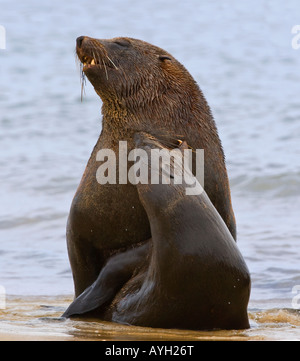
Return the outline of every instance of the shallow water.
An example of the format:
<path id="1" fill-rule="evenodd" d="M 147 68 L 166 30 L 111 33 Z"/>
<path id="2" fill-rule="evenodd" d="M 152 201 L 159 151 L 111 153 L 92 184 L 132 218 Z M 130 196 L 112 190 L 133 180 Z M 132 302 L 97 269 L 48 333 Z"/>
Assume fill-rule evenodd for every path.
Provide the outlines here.
<path id="1" fill-rule="evenodd" d="M 247 330 L 235 330 L 197 331 L 170 329 L 156 329 L 143 327 L 129 326 L 107 322 L 101 322 L 97 320 L 90 320 L 86 321 L 73 319 L 64 319 L 60 317 L 64 310 L 71 301 L 71 297 L 27 297 L 23 298 L 9 297 L 6 310 L 0 314 L 0 340 L 54 340 L 77 341 L 93 340 L 110 341 L 204 341 L 210 340 L 234 341 L 292 340 L 298 340 L 300 333 L 300 314 L 299 310 L 276 308 L 263 311 L 259 310 L 249 310 L 251 328 Z"/>
<path id="2" fill-rule="evenodd" d="M 166 49 L 181 61 L 197 80 L 212 109 L 225 151 L 232 192 L 232 199 L 238 226 L 238 245 L 245 258 L 252 275 L 252 289 L 249 308 L 252 329 L 244 332 L 188 333 L 163 330 L 163 337 L 183 337 L 235 338 L 300 339 L 297 291 L 292 292 L 294 286 L 300 285 L 300 221 L 300 104 L 299 100 L 300 80 L 300 51 L 292 48 L 292 27 L 299 22 L 300 3 L 296 0 L 285 2 L 263 0 L 234 2 L 230 6 L 220 2 L 191 0 L 175 4 L 169 0 L 163 1 L 112 0 L 103 4 L 92 0 L 83 3 L 78 1 L 62 2 L 55 0 L 48 4 L 32 0 L 14 3 L 2 0 L 1 5 L 0 24 L 6 28 L 6 50 L 0 50 L 0 252 L 0 283 L 5 289 L 7 297 L 7 308 L 0 311 L 0 333 L 28 333 L 66 337 L 94 337 L 98 328 L 108 330 L 104 337 L 157 337 L 156 332 L 118 326 L 110 324 L 50 321 L 44 317 L 57 317 L 70 300 L 73 288 L 65 241 L 65 225 L 71 201 L 91 151 L 101 130 L 101 103 L 90 84 L 86 86 L 84 100 L 80 102 L 80 76 L 74 58 L 75 38 L 80 35 L 108 38 L 125 35 L 145 40 Z M 75 330 L 79 330 L 76 336 L 71 333 Z"/>

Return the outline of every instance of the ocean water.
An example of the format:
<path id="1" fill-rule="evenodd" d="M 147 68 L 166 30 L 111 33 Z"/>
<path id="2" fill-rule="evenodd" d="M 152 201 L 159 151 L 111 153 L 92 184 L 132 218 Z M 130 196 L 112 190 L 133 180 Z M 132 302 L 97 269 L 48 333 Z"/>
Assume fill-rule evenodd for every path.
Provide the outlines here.
<path id="1" fill-rule="evenodd" d="M 105 328 L 104 334 L 99 331 L 99 338 L 154 338 L 159 336 L 137 328 L 131 329 L 96 323 L 51 323 L 47 315 L 56 316 L 70 303 L 73 292 L 73 283 L 66 249 L 65 228 L 70 205 L 89 156 L 101 130 L 101 102 L 90 84 L 86 86 L 83 101 L 80 100 L 80 73 L 75 61 L 75 41 L 77 36 L 84 35 L 101 38 L 128 36 L 142 39 L 166 49 L 185 65 L 201 87 L 210 105 L 216 121 L 225 152 L 238 230 L 238 244 L 251 272 L 252 288 L 249 310 L 252 329 L 247 333 L 223 332 L 219 334 L 173 333 L 163 330 L 165 338 L 226 339 L 300 339 L 299 291 L 296 286 L 300 284 L 300 50 L 292 48 L 292 27 L 299 23 L 300 4 L 298 0 L 276 1 L 259 0 L 238 2 L 189 0 L 184 2 L 150 0 L 72 1 L 52 1 L 48 3 L 35 0 L 17 1 L 0 0 L 0 24 L 6 29 L 6 49 L 0 49 L 0 282 L 6 293 L 6 309 L 0 312 L 0 332 L 44 334 L 44 336 L 72 334 L 73 327 L 83 328 L 80 336 L 85 337 Z"/>

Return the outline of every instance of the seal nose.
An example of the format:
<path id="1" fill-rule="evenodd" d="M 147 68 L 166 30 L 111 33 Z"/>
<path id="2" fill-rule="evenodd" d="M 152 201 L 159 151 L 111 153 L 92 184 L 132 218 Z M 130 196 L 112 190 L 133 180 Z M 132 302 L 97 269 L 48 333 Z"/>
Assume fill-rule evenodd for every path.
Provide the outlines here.
<path id="1" fill-rule="evenodd" d="M 83 42 L 85 38 L 85 36 L 81 36 L 76 39 L 76 43 L 78 48 L 81 48 Z"/>

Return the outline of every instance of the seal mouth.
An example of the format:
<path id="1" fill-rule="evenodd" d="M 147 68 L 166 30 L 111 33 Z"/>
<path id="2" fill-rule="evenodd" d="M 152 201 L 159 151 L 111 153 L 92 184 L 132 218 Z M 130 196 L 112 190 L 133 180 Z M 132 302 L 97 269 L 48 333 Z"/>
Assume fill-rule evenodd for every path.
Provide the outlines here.
<path id="1" fill-rule="evenodd" d="M 83 66 L 83 71 L 85 71 L 85 70 L 90 68 L 96 65 L 99 65 L 98 61 L 94 58 L 86 55 L 83 55 L 81 59 L 79 58 Z"/>
<path id="2" fill-rule="evenodd" d="M 104 55 L 104 57 L 99 54 L 94 54 L 94 52 L 93 51 L 93 56 L 89 54 L 84 53 L 84 54 L 80 51 L 77 50 L 77 55 L 82 65 L 82 70 L 85 71 L 94 67 L 98 66 L 105 69 L 108 67 L 112 69 L 118 69 L 114 62 L 109 58 L 107 54 Z"/>

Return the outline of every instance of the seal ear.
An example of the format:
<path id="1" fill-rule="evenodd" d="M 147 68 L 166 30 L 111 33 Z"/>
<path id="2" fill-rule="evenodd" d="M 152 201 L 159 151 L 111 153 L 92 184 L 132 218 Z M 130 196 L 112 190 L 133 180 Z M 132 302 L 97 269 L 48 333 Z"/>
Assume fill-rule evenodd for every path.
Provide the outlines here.
<path id="1" fill-rule="evenodd" d="M 158 56 L 159 60 L 163 61 L 168 60 L 172 61 L 170 60 L 172 60 L 169 56 L 165 55 L 160 55 Z"/>

